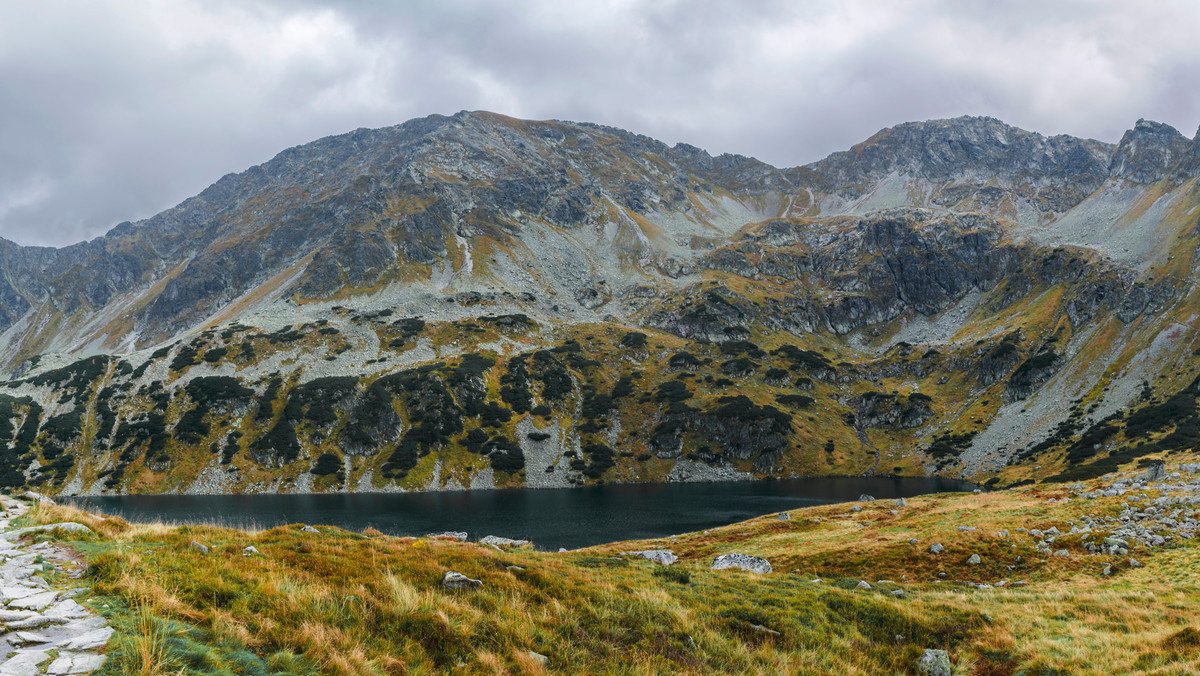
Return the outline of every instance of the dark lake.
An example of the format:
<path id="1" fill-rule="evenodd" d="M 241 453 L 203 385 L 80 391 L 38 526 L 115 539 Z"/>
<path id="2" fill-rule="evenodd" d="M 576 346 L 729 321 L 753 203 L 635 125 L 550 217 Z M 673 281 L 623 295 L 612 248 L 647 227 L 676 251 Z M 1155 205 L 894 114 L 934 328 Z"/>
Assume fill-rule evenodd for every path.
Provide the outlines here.
<path id="1" fill-rule="evenodd" d="M 448 530 L 468 532 L 472 541 L 489 534 L 531 540 L 541 549 L 574 548 L 621 540 L 654 538 L 720 526 L 769 513 L 807 506 L 855 500 L 863 493 L 882 499 L 951 491 L 969 491 L 978 487 L 967 482 L 937 478 L 824 477 L 800 479 L 698 483 L 608 485 L 565 489 L 493 490 L 388 494 L 377 493 L 298 495 L 152 495 L 63 498 L 71 503 L 90 510 L 119 515 L 131 521 L 214 522 L 223 525 L 269 527 L 292 523 L 336 526 L 358 532 L 370 526 L 392 535 L 420 535 Z"/>

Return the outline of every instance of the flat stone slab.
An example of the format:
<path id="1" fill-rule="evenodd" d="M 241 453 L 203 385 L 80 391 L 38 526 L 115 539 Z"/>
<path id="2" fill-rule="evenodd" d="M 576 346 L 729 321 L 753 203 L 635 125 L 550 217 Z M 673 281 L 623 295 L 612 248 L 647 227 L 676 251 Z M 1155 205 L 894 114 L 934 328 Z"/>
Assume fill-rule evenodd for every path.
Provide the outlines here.
<path id="1" fill-rule="evenodd" d="M 49 659 L 49 655 L 45 650 L 19 651 L 12 657 L 0 665 L 0 676 L 34 676 L 40 672 L 37 665 Z"/>
<path id="2" fill-rule="evenodd" d="M 16 639 L 20 642 L 26 644 L 37 644 L 50 642 L 50 639 L 43 635 L 35 632 L 23 631 L 19 631 L 15 632 Z"/>
<path id="3" fill-rule="evenodd" d="M 77 653 L 63 652 L 47 669 L 47 674 L 83 674 L 100 669 L 106 661 L 106 656 L 88 653 Z"/>
<path id="4" fill-rule="evenodd" d="M 6 602 L 11 600 L 22 599 L 42 592 L 45 590 L 30 586 L 5 586 L 0 588 L 0 594 Z"/>
<path id="5" fill-rule="evenodd" d="M 89 617 L 92 613 L 82 606 L 73 600 L 70 599 L 57 602 L 45 610 L 43 614 L 48 617 L 56 618 L 79 619 Z"/>
<path id="6" fill-rule="evenodd" d="M 114 632 L 111 627 L 104 627 L 104 628 L 93 630 L 72 639 L 63 644 L 63 648 L 67 650 L 88 650 L 104 647 Z"/>
<path id="7" fill-rule="evenodd" d="M 57 599 L 58 593 L 54 591 L 46 591 L 12 601 L 8 605 L 13 608 L 36 610 L 41 610 L 53 604 Z"/>

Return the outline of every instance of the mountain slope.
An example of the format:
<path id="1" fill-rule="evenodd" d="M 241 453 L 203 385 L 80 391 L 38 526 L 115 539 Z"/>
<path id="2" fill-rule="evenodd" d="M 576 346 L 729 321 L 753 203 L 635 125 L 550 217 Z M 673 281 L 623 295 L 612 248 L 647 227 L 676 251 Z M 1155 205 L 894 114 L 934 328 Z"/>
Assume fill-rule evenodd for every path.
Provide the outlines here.
<path id="1" fill-rule="evenodd" d="M 522 121 L 489 113 L 459 113 L 328 138 L 285 151 L 267 163 L 222 180 L 172 210 L 64 250 L 0 245 L 0 345 L 14 374 L 0 403 L 3 482 L 66 492 L 387 490 L 861 473 L 943 473 L 1004 482 L 1082 471 L 1111 455 L 1188 446 L 1195 409 L 1195 285 L 1197 144 L 1164 125 L 1141 121 L 1116 144 L 1026 132 L 985 117 L 902 124 L 817 163 L 786 169 L 588 124 Z M 1125 430 L 1119 416 L 1176 403 L 1172 422 Z"/>

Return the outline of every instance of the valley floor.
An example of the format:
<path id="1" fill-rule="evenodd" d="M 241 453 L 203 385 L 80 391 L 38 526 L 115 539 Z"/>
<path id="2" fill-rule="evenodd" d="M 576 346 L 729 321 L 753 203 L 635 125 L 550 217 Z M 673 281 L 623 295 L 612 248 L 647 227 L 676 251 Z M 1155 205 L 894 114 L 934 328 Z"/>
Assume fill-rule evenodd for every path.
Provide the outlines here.
<path id="1" fill-rule="evenodd" d="M 954 674 L 1195 674 L 1200 670 L 1200 551 L 1193 538 L 1200 501 L 1200 467 L 1192 456 L 1173 455 L 1159 474 L 1136 468 L 1076 485 L 1043 485 L 981 494 L 940 494 L 899 501 L 881 500 L 800 509 L 701 532 L 643 542 L 624 542 L 562 553 L 462 542 L 449 538 L 404 538 L 294 525 L 254 533 L 220 527 L 135 524 L 48 504 L 36 505 L 17 525 L 71 521 L 87 525 L 94 534 L 57 532 L 49 538 L 86 556 L 91 591 L 83 605 L 102 611 L 116 631 L 103 672 L 108 674 L 731 673 L 860 674 L 915 673 L 926 650 L 947 650 Z M 764 557 L 774 570 L 767 574 L 710 569 L 714 556 L 732 552 Z M 680 558 L 668 567 L 625 553 L 667 548 Z M 482 583 L 477 588 L 449 589 L 442 583 L 450 570 Z"/>

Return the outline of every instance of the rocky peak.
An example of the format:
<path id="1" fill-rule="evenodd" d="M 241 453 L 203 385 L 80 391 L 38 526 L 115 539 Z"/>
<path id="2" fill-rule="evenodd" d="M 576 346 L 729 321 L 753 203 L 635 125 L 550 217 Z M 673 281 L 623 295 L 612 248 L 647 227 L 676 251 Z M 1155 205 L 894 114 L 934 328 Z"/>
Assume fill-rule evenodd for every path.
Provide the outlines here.
<path id="1" fill-rule="evenodd" d="M 1082 180 L 1087 183 L 1097 183 L 1107 177 L 1112 145 L 1097 141 L 1062 135 L 1049 137 L 1007 125 L 993 118 L 964 116 L 958 118 L 906 123 L 885 129 L 847 151 L 835 153 L 824 159 L 793 171 L 814 176 L 821 189 L 851 195 L 893 172 L 943 182 L 984 174 L 1001 179 L 1021 179 L 1041 183 L 1059 179 Z"/>
<path id="2" fill-rule="evenodd" d="M 1166 124 L 1139 119 L 1133 128 L 1125 132 L 1113 154 L 1109 166 L 1109 175 L 1137 183 L 1151 183 L 1164 179 L 1193 144 L 1176 129 Z"/>

